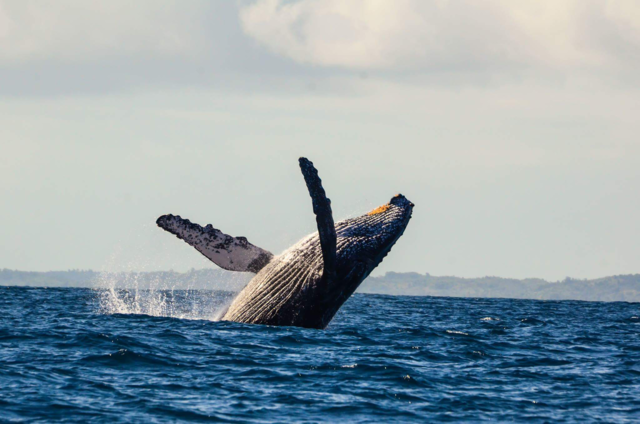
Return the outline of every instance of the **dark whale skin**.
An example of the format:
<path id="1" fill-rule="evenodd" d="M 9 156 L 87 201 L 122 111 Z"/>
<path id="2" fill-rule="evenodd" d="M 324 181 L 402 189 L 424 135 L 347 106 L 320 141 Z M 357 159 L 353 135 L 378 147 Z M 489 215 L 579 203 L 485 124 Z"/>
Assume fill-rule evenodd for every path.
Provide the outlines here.
<path id="1" fill-rule="evenodd" d="M 384 258 L 404 231 L 410 219 L 414 204 L 400 194 L 392 198 L 390 202 L 362 216 L 341 221 L 335 224 L 336 238 L 336 255 L 335 276 L 328 278 L 324 271 L 324 262 L 319 233 L 314 233 L 304 238 L 281 254 L 273 258 L 248 284 L 234 300 L 222 319 L 235 322 L 281 326 L 292 326 L 321 329 L 325 328 L 345 301 L 351 296 L 360 284 Z"/>

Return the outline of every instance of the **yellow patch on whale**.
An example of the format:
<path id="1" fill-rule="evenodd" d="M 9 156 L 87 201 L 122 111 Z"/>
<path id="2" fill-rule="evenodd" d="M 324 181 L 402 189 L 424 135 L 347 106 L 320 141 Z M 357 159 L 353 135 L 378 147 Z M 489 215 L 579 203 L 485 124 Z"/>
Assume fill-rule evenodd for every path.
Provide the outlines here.
<path id="1" fill-rule="evenodd" d="M 369 216 L 385 212 L 387 210 L 391 207 L 389 204 L 385 204 L 380 206 L 368 213 L 366 214 L 369 215 Z"/>

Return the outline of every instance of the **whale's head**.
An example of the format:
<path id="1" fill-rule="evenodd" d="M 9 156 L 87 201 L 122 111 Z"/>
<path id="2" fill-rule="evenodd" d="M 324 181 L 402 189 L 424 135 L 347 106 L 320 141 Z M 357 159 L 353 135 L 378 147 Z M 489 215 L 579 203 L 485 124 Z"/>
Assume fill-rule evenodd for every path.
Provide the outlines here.
<path id="1" fill-rule="evenodd" d="M 338 266 L 337 273 L 340 280 L 345 281 L 353 281 L 357 286 L 378 265 L 389 252 L 397 240 L 403 233 L 411 217 L 414 204 L 401 194 L 397 194 L 387 203 L 361 216 L 349 219 L 336 223 L 337 243 L 337 258 Z"/>

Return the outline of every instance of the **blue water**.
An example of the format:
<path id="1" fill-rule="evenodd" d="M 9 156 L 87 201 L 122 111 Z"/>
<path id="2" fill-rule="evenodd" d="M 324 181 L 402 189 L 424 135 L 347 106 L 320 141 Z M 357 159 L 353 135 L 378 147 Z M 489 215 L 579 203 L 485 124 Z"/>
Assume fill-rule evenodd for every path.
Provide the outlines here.
<path id="1" fill-rule="evenodd" d="M 2 421 L 129 422 L 221 421 L 226 422 L 344 422 L 503 421 L 565 422 L 588 421 L 640 421 L 640 309 L 638 304 L 494 299 L 476 299 L 356 295 L 348 301 L 326 331 L 246 325 L 191 318 L 215 316 L 228 299 L 223 294 L 211 292 L 163 292 L 144 299 L 144 293 L 115 294 L 120 306 L 107 293 L 82 289 L 4 288 L 0 288 L 0 417 Z M 113 313 L 119 310 L 133 310 L 171 316 Z"/>

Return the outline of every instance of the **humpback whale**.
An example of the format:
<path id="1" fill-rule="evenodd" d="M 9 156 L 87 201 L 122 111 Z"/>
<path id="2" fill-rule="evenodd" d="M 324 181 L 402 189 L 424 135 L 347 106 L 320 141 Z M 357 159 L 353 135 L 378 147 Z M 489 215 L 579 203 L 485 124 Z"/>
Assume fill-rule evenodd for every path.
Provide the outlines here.
<path id="1" fill-rule="evenodd" d="M 354 292 L 360 284 L 385 257 L 404 231 L 411 217 L 414 204 L 401 194 L 397 194 L 387 203 L 361 216 L 334 223 L 330 201 L 327 197 L 317 171 L 312 162 L 305 158 L 300 158 L 299 163 L 312 203 L 318 231 L 307 236 L 277 256 L 248 242 L 245 237 L 232 237 L 209 225 L 203 227 L 179 216 L 163 215 L 156 220 L 158 226 L 185 241 L 221 268 L 232 271 L 249 272 L 256 274 L 232 302 L 221 319 L 234 322 L 282 326 L 292 326 L 321 329 L 326 327 L 343 304 Z"/>

